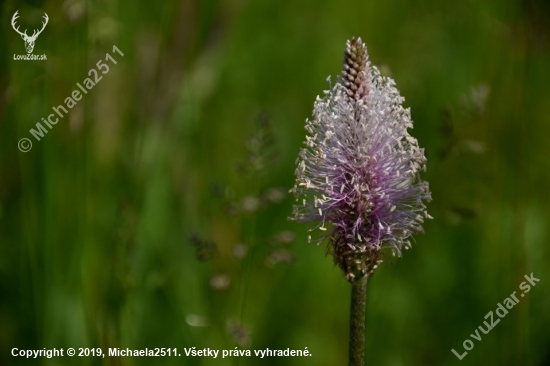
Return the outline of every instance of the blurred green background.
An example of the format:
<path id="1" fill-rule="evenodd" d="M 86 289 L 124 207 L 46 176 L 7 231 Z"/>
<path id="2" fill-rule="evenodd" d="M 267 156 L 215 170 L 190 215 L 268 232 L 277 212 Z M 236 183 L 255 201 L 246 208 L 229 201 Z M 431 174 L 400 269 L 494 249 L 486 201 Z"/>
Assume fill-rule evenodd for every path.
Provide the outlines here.
<path id="1" fill-rule="evenodd" d="M 294 199 L 286 193 L 293 184 L 294 161 L 304 138 L 304 120 L 310 117 L 315 97 L 327 88 L 326 77 L 340 73 L 345 40 L 358 35 L 366 41 L 372 62 L 394 78 L 413 115 L 415 136 L 428 157 L 428 170 L 422 177 L 429 181 L 434 199 L 427 207 L 433 218 L 403 258 L 386 260 L 368 285 L 366 347 L 369 365 L 550 365 L 549 179 L 550 175 L 550 2 L 540 0 L 508 1 L 259 1 L 6 1 L 1 2 L 0 76 L 0 365 L 346 365 L 350 287 L 321 247 L 307 243 L 307 228 L 287 220 Z M 141 348 L 190 347 L 222 349 L 308 349 L 314 356 L 306 358 L 68 358 L 28 360 L 11 356 L 11 349 L 102 347 Z M 108 51 L 118 62 L 88 94 L 38 142 L 28 132 L 71 94 Z M 531 272 L 541 281 L 460 361 L 451 351 L 464 352 L 462 344 L 485 319 Z M 14 61 L 13 54 L 25 54 L 23 41 L 11 28 L 10 19 L 19 9 L 21 29 L 38 28 L 46 11 L 50 22 L 36 41 L 35 54 L 47 54 L 47 61 Z M 23 154 L 16 146 L 21 137 L 32 139 L 32 151 Z M 115 44 L 124 57 L 111 51 Z"/>

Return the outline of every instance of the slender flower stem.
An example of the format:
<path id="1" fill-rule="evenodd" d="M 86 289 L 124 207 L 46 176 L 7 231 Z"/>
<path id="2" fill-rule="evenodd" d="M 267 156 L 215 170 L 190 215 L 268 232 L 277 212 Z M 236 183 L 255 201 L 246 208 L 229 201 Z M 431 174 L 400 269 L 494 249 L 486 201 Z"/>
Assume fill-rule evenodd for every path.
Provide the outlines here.
<path id="1" fill-rule="evenodd" d="M 351 305 L 350 312 L 350 326 L 349 349 L 349 366 L 364 366 L 365 340 L 364 334 L 365 332 L 365 315 L 366 293 L 366 289 L 368 277 L 365 276 L 352 283 Z"/>

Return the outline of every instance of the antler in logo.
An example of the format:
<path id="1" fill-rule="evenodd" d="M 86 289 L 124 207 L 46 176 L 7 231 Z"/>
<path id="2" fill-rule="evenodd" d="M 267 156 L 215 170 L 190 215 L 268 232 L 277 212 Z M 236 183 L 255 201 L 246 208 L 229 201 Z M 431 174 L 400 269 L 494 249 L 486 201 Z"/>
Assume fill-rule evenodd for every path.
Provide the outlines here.
<path id="1" fill-rule="evenodd" d="M 27 29 L 23 32 L 19 31 L 19 26 L 16 27 L 16 20 L 19 16 L 17 10 L 16 13 L 13 15 L 11 23 L 13 28 L 17 33 L 21 35 L 25 43 L 26 52 L 31 54 L 34 48 L 35 42 L 39 34 L 43 31 L 47 24 L 49 19 L 47 14 L 45 12 L 44 17 L 45 21 L 42 24 L 42 29 L 38 30 L 34 30 L 31 36 L 26 35 Z"/>

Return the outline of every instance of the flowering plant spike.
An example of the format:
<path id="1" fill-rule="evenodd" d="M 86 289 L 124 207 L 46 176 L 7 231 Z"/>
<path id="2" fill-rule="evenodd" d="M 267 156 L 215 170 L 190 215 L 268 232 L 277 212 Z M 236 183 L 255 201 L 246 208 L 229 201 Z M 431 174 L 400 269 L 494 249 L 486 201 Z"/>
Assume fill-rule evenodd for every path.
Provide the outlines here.
<path id="1" fill-rule="evenodd" d="M 297 160 L 296 183 L 292 190 L 298 203 L 294 208 L 292 220 L 315 223 L 310 231 L 319 229 L 318 243 L 329 237 L 328 252 L 332 254 L 335 262 L 343 271 L 350 282 L 371 275 L 382 259 L 382 249 L 389 248 L 393 255 L 401 256 L 401 250 L 410 248 L 411 235 L 422 230 L 422 224 L 425 218 L 431 218 L 427 213 L 425 203 L 431 199 L 428 183 L 420 180 L 419 171 L 425 170 L 426 158 L 416 139 L 409 135 L 408 129 L 413 127 L 409 109 L 402 106 L 404 101 L 391 78 L 381 76 L 377 68 L 369 63 L 366 47 L 360 38 L 347 41 L 342 74 L 333 86 L 315 101 L 312 119 L 306 121 L 306 140 Z"/>

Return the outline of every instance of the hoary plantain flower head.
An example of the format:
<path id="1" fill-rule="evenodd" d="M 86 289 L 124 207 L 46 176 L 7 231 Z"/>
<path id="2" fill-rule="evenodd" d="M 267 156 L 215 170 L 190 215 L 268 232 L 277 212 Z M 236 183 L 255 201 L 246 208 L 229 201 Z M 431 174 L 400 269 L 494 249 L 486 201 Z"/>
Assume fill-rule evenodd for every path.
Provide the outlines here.
<path id="1" fill-rule="evenodd" d="M 388 248 L 395 255 L 401 256 L 401 250 L 410 248 L 411 235 L 422 230 L 422 224 L 425 218 L 430 218 L 424 202 L 431 200 L 428 183 L 420 180 L 419 171 L 425 170 L 426 158 L 416 139 L 409 135 L 408 129 L 413 127 L 409 109 L 402 106 L 404 101 L 391 78 L 381 76 L 377 68 L 370 64 L 365 45 L 360 38 L 347 41 L 342 74 L 331 88 L 315 101 L 312 119 L 306 121 L 306 140 L 297 160 L 296 183 L 292 190 L 298 203 L 294 208 L 293 220 L 315 223 L 309 230 L 320 230 L 316 240 L 320 242 L 329 237 L 328 249 L 350 282 L 367 275 L 371 275 L 382 259 L 382 250 Z"/>

